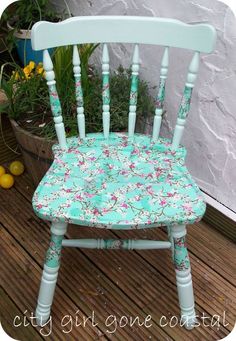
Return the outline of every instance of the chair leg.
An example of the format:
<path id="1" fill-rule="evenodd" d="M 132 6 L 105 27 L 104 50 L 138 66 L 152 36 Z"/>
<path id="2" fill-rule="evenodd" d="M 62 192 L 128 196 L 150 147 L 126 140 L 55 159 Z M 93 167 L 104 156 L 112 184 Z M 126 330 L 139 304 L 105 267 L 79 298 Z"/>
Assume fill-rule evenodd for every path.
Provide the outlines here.
<path id="1" fill-rule="evenodd" d="M 37 308 L 36 309 L 35 315 L 37 319 L 37 324 L 41 326 L 45 324 L 49 318 L 56 284 L 60 265 L 60 260 L 62 244 L 63 237 L 66 232 L 67 228 L 67 223 L 52 223 L 51 228 L 51 238 L 49 247 L 47 251 L 42 275 L 40 288 L 39 292 Z"/>
<path id="2" fill-rule="evenodd" d="M 171 244 L 172 259 L 174 263 L 174 242 L 172 233 L 172 229 L 171 226 L 167 226 L 168 237 L 169 241 Z"/>
<path id="3" fill-rule="evenodd" d="M 192 329 L 197 321 L 194 306 L 194 296 L 193 291 L 191 271 L 189 258 L 187 249 L 186 244 L 186 229 L 185 225 L 179 225 L 171 227 L 174 244 L 174 261 L 176 276 L 177 286 L 179 301 L 181 312 L 181 321 L 184 325 L 186 329 Z"/>

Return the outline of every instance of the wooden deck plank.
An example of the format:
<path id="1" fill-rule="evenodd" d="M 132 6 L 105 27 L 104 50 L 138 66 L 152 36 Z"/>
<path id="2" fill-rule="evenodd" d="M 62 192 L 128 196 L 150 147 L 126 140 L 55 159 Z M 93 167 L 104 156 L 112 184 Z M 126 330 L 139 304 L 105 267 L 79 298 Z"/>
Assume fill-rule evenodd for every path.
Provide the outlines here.
<path id="1" fill-rule="evenodd" d="M 30 318 L 30 314 L 34 312 L 37 297 L 41 274 L 41 269 L 32 259 L 29 255 L 5 229 L 1 226 L 0 236 L 1 260 L 0 264 L 1 276 L 1 280 L 0 284 L 28 319 Z M 65 314 L 65 310 L 62 309 L 66 307 L 66 314 L 71 314 L 73 317 L 78 308 L 65 294 L 58 286 L 55 295 L 55 304 L 52 310 L 52 333 L 49 335 L 52 340 L 64 340 L 65 335 L 62 330 L 61 323 L 62 319 Z M 78 338 L 82 340 L 105 340 L 100 330 L 92 326 L 90 321 L 88 322 L 85 328 L 72 329 L 70 334 L 71 338 Z M 45 335 L 50 332 L 50 328 L 44 327 L 42 331 L 38 326 L 36 329 L 41 335 Z M 78 315 L 81 320 L 83 317 L 81 310 Z"/>
<path id="2" fill-rule="evenodd" d="M 0 314 L 1 323 L 4 330 L 8 335 L 14 339 L 19 339 L 22 341 L 34 340 L 37 341 L 43 340 L 43 337 L 30 325 L 26 327 L 24 325 L 24 316 L 22 312 L 18 308 L 7 294 L 1 286 L 0 288 L 0 305 L 1 309 Z M 17 326 L 15 329 L 13 326 L 14 318 Z"/>
<path id="3" fill-rule="evenodd" d="M 97 250 L 96 252 L 90 251 L 83 251 L 95 265 L 99 268 L 109 277 L 123 289 L 134 301 L 139 303 L 142 308 L 146 313 L 153 312 L 152 303 L 155 302 L 155 315 L 156 321 L 160 321 L 161 316 L 164 315 L 169 317 L 170 313 L 179 317 L 179 312 L 174 272 L 170 254 L 163 255 L 163 250 L 147 251 L 139 252 L 139 255 L 135 252 L 122 253 L 118 251 L 110 251 Z M 204 339 L 210 340 L 210 336 L 214 340 L 218 340 L 228 335 L 234 324 L 234 320 L 230 310 L 234 309 L 232 305 L 226 312 L 227 322 L 232 324 L 228 326 L 229 330 L 223 327 L 219 329 L 212 330 L 197 328 L 189 334 L 189 332 L 178 326 L 174 329 L 165 327 L 165 329 L 171 337 L 175 338 L 178 332 L 183 336 L 188 337 L 189 340 Z M 204 310 L 207 315 L 221 314 L 222 302 L 216 297 L 216 301 L 220 305 L 212 304 L 210 295 L 202 298 L 202 287 L 199 288 L 200 279 L 195 274 L 194 278 L 196 302 L 196 306 L 199 313 Z M 70 232 L 74 237 L 79 236 L 83 238 L 89 235 L 85 229 L 79 231 L 71 228 Z M 93 234 L 97 237 L 103 237 L 103 231 L 97 229 Z M 150 266 L 149 254 L 154 254 L 155 262 Z M 170 282 L 169 274 L 166 273 L 166 269 L 172 273 L 172 279 Z M 129 238 L 129 233 L 127 230 L 124 235 Z M 201 269 L 201 264 L 194 264 L 194 265 Z M 221 290 L 220 294 L 222 298 L 225 292 Z M 219 293 L 219 288 L 216 288 L 216 295 Z M 207 304 L 204 302 L 207 298 Z M 159 237 L 157 232 L 156 237 Z M 209 289 L 205 288 L 206 292 Z"/>
<path id="4" fill-rule="evenodd" d="M 235 322 L 236 313 L 235 309 L 236 303 L 236 287 L 227 281 L 210 267 L 190 252 L 190 257 L 192 268 L 193 281 L 194 285 L 196 300 L 201 306 L 207 310 L 209 314 L 221 314 L 221 309 L 224 308 L 227 313 L 227 318 L 230 325 L 229 330 L 232 330 Z M 168 278 L 168 280 L 175 284 L 175 276 L 170 265 L 170 250 L 158 251 L 163 253 L 163 257 L 157 257 L 157 252 L 155 251 L 142 252 L 142 257 L 158 271 Z M 153 231 L 149 231 L 145 233 L 148 237 L 162 240 L 166 240 L 166 234 L 160 229 Z M 133 233 L 128 231 L 126 232 L 122 232 L 123 237 L 127 238 L 131 238 Z M 191 249 L 191 243 L 189 243 L 189 249 Z"/>
<path id="5" fill-rule="evenodd" d="M 203 221 L 199 222 L 199 223 L 188 227 L 188 244 L 189 242 L 191 252 L 195 254 L 198 258 L 202 260 L 223 277 L 229 282 L 236 287 L 236 247 L 235 243 L 230 240 L 226 237 L 223 237 L 218 231 L 213 228 L 209 226 Z"/>
<path id="6" fill-rule="evenodd" d="M 66 309 L 67 305 L 74 304 L 81 309 L 87 317 L 94 309 L 101 325 L 104 323 L 104 318 L 112 313 L 118 317 L 128 313 L 133 316 L 136 314 L 141 317 L 151 314 L 154 327 L 144 331 L 139 329 L 121 328 L 113 335 L 106 335 L 107 338 L 114 340 L 146 340 L 150 335 L 152 339 L 175 340 L 219 340 L 229 333 L 235 320 L 235 283 L 234 279 L 235 271 L 235 245 L 219 234 L 215 234 L 211 228 L 208 236 L 208 225 L 189 227 L 188 243 L 190 252 L 197 309 L 198 314 L 205 313 L 208 317 L 226 310 L 226 321 L 231 324 L 225 328 L 221 324 L 220 329 L 199 327 L 190 332 L 178 326 L 174 328 L 167 327 L 162 328 L 158 325 L 161 316 L 179 315 L 175 282 L 175 275 L 170 259 L 170 250 L 131 252 L 92 250 L 81 250 L 67 249 L 63 251 L 62 265 L 59 278 L 57 291 L 62 289 L 65 294 L 63 308 L 57 309 Z M 15 241 L 18 249 L 27 253 L 30 262 L 35 263 L 34 268 L 42 264 L 49 235 L 48 225 L 38 219 L 33 213 L 30 202 L 33 191 L 29 177 L 27 175 L 17 179 L 15 188 L 9 191 L 0 192 L 2 202 L 0 223 L 2 222 L 11 238 Z M 118 232 L 95 229 L 72 227 L 68 230 L 70 235 L 81 237 L 103 237 L 120 236 L 128 238 L 136 237 L 145 238 L 166 239 L 166 233 L 160 229 L 137 231 L 128 231 Z M 223 267 L 228 250 L 228 260 L 234 262 L 231 266 Z M 31 296 L 31 300 L 36 300 L 36 296 Z M 104 325 L 100 331 L 106 332 Z M 210 244 L 210 252 L 206 246 Z M 54 309 L 58 303 L 57 298 Z M 31 235 L 31 240 L 27 237 Z"/>

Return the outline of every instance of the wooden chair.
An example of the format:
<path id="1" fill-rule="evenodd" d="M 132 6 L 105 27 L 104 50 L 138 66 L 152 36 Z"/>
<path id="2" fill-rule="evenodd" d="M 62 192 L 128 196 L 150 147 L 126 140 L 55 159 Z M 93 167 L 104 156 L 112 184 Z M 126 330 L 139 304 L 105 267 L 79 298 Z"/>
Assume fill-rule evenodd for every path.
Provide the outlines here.
<path id="1" fill-rule="evenodd" d="M 199 189 L 191 177 L 185 165 L 186 150 L 180 143 L 190 106 L 191 97 L 199 66 L 200 52 L 209 53 L 214 49 L 216 37 L 215 29 L 207 24 L 186 24 L 176 20 L 150 17 L 94 16 L 71 18 L 59 23 L 37 22 L 32 29 L 32 45 L 34 50 L 44 50 L 44 67 L 49 90 L 52 113 L 59 143 L 53 146 L 54 162 L 36 190 L 33 199 L 33 207 L 37 215 L 43 219 L 51 221 L 51 239 L 44 266 L 39 294 L 36 316 L 39 325 L 45 323 L 49 317 L 60 264 L 61 246 L 73 247 L 105 249 L 160 249 L 171 248 L 173 256 L 182 321 L 189 330 L 194 326 L 196 319 L 190 265 L 186 244 L 186 225 L 200 220 L 205 210 L 205 204 Z M 134 43 L 134 51 L 132 63 L 131 85 L 129 109 L 128 133 L 110 132 L 109 56 L 107 43 Z M 152 135 L 135 134 L 135 129 L 139 65 L 139 44 L 148 44 L 161 45 L 165 47 L 161 66 L 159 87 L 157 96 Z M 86 112 L 84 115 L 80 60 L 77 45 L 85 43 L 103 43 L 102 66 L 103 88 L 102 92 L 103 104 L 103 133 L 86 134 L 85 125 Z M 172 140 L 159 137 L 165 94 L 165 85 L 168 71 L 169 47 L 189 49 L 194 51 L 188 74 Z M 73 60 L 79 137 L 66 138 L 60 103 L 57 92 L 53 65 L 47 49 L 66 45 L 73 45 Z M 111 229 L 133 229 L 166 226 L 168 230 L 169 241 L 135 240 L 107 240 L 83 239 L 73 240 L 63 239 L 68 223 Z"/>

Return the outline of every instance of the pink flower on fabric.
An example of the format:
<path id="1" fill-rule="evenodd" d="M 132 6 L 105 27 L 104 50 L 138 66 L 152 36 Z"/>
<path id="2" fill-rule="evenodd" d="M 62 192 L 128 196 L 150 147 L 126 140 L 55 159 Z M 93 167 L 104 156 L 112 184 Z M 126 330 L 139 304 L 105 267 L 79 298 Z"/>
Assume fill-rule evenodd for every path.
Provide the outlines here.
<path id="1" fill-rule="evenodd" d="M 184 188 L 192 187 L 192 184 L 187 184 L 189 185 L 185 185 Z"/>
<path id="2" fill-rule="evenodd" d="M 161 200 L 160 204 L 161 206 L 165 206 L 167 203 L 167 201 L 163 199 L 164 200 Z"/>
<path id="3" fill-rule="evenodd" d="M 108 149 L 104 150 L 103 154 L 104 153 L 106 156 L 109 156 L 109 150 Z"/>
<path id="4" fill-rule="evenodd" d="M 133 163 L 132 162 L 129 166 L 130 169 L 134 169 L 135 168 L 135 164 Z"/>
<path id="5" fill-rule="evenodd" d="M 111 196 L 111 200 L 115 200 L 116 202 L 117 198 L 113 193 Z"/>
<path id="6" fill-rule="evenodd" d="M 83 161 L 79 161 L 79 165 L 84 165 L 86 163 Z"/>
<path id="7" fill-rule="evenodd" d="M 100 168 L 99 170 L 98 168 L 98 172 L 99 174 L 103 174 L 104 172 L 104 170 Z"/>
<path id="8" fill-rule="evenodd" d="M 133 155 L 137 155 L 139 152 L 140 151 L 136 148 L 130 153 Z"/>
<path id="9" fill-rule="evenodd" d="M 96 159 L 96 157 L 91 157 L 90 159 L 91 161 L 95 161 Z"/>
<path id="10" fill-rule="evenodd" d="M 136 183 L 136 187 L 140 188 L 142 185 L 141 183 Z"/>
<path id="11" fill-rule="evenodd" d="M 96 195 L 91 193 L 85 192 L 84 195 L 89 198 L 91 198 L 95 196 Z"/>
<path id="12" fill-rule="evenodd" d="M 127 209 L 128 207 L 129 206 L 125 203 L 122 203 L 121 206 L 122 207 Z"/>
<path id="13" fill-rule="evenodd" d="M 94 216 L 95 215 L 99 215 L 99 211 L 96 207 L 93 211 Z"/>
<path id="14" fill-rule="evenodd" d="M 187 203 L 185 204 L 182 205 L 182 206 L 186 211 L 191 212 L 192 210 L 192 205 Z"/>
<path id="15" fill-rule="evenodd" d="M 140 195 L 137 195 L 133 198 L 137 201 L 140 201 L 141 198 Z"/>
<path id="16" fill-rule="evenodd" d="M 154 192 L 151 186 L 149 186 L 146 188 L 148 193 L 152 195 L 154 194 Z"/>
<path id="17" fill-rule="evenodd" d="M 114 167 L 114 165 L 110 164 L 108 166 L 111 171 Z"/>
<path id="18" fill-rule="evenodd" d="M 65 192 L 67 193 L 71 193 L 72 191 L 72 189 L 66 189 Z"/>
<path id="19" fill-rule="evenodd" d="M 80 195 L 82 194 L 77 194 L 75 197 L 75 199 L 82 200 L 84 198 Z"/>
<path id="20" fill-rule="evenodd" d="M 173 197 L 174 195 L 174 193 L 168 192 L 167 195 L 169 197 Z"/>

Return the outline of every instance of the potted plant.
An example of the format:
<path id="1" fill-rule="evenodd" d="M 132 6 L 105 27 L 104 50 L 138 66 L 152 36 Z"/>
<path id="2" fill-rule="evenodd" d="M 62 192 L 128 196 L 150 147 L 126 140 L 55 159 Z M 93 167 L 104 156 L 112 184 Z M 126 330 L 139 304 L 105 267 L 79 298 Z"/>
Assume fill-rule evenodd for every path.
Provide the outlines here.
<path id="1" fill-rule="evenodd" d="M 19 57 L 23 65 L 27 65 L 31 60 L 37 63 L 42 62 L 42 51 L 33 51 L 31 45 L 31 29 L 34 24 L 38 21 L 42 20 L 54 22 L 60 21 L 64 17 L 65 13 L 56 13 L 48 0 L 20 0 L 13 4 L 8 7 L 3 14 L 2 20 L 7 22 L 7 26 L 9 30 L 8 37 L 8 47 L 11 46 L 11 47 L 16 46 Z"/>
<path id="2" fill-rule="evenodd" d="M 24 158 L 25 164 L 31 175 L 36 186 L 49 167 L 52 161 L 51 146 L 56 140 L 55 130 L 50 108 L 47 85 L 44 79 L 44 71 L 42 65 L 31 62 L 22 69 L 16 65 L 12 65 L 14 68 L 12 75 L 2 75 L 1 87 L 5 92 L 9 101 L 0 107 L 0 112 L 6 112 L 10 118 L 17 139 L 22 151 Z M 55 52 L 53 56 L 54 68 L 56 76 L 58 90 L 61 103 L 65 127 L 67 137 L 77 135 L 76 110 L 75 87 L 73 76 L 72 55 L 72 47 L 60 47 Z M 80 49 L 82 76 L 82 85 L 84 93 L 84 102 L 86 122 L 86 132 L 98 132 L 102 131 L 102 81 L 101 77 L 95 69 L 88 64 L 89 57 L 97 46 L 92 44 L 86 44 L 79 47 Z M 126 70 L 120 67 L 117 71 L 111 74 L 110 80 L 111 102 L 111 131 L 122 131 L 127 129 L 130 85 L 130 70 Z M 137 110 L 138 121 L 143 120 L 141 125 L 143 128 L 143 121 L 148 113 L 154 113 L 154 99 L 149 95 L 148 84 L 141 80 L 139 83 L 139 94 Z"/>

